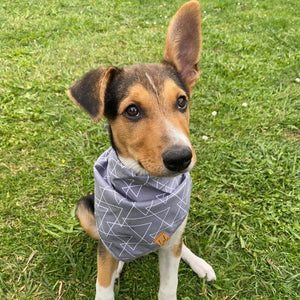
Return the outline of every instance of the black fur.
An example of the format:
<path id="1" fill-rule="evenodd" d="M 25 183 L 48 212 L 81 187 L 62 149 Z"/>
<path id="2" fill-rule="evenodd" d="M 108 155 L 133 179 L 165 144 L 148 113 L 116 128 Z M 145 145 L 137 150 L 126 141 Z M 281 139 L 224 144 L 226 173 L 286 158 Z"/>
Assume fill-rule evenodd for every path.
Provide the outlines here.
<path id="1" fill-rule="evenodd" d="M 102 117 L 101 111 L 104 104 L 104 99 L 101 99 L 100 90 L 102 80 L 108 71 L 109 72 L 106 84 L 107 88 L 113 80 L 113 78 L 121 71 L 116 68 L 102 67 L 90 71 L 84 75 L 72 85 L 69 91 L 73 99 L 97 121 Z"/>
<path id="2" fill-rule="evenodd" d="M 94 194 L 89 194 L 91 195 L 88 195 L 80 199 L 77 205 L 77 209 L 81 206 L 82 206 L 86 209 L 93 214 L 94 214 Z"/>
<path id="3" fill-rule="evenodd" d="M 189 97 L 189 92 L 187 87 L 184 83 L 179 74 L 174 67 L 166 62 L 159 64 L 139 64 L 125 68 L 118 73 L 113 79 L 108 86 L 106 90 L 105 99 L 104 115 L 107 117 L 108 121 L 113 121 L 118 115 L 118 109 L 121 102 L 128 94 L 128 89 L 135 84 L 140 84 L 144 86 L 148 90 L 152 91 L 152 88 L 145 74 L 148 73 L 153 80 L 156 87 L 160 88 L 163 84 L 166 79 L 173 79 L 179 87 L 183 89 Z"/>
<path id="4" fill-rule="evenodd" d="M 99 68 L 95 70 L 92 70 L 87 73 L 81 78 L 74 83 L 70 90 L 72 96 L 91 116 L 96 117 L 99 112 L 99 108 L 101 105 L 99 92 L 100 90 L 99 83 L 99 79 L 102 73 Z"/>
<path id="5" fill-rule="evenodd" d="M 119 152 L 118 149 L 115 144 L 112 131 L 111 128 L 112 127 L 108 124 L 107 123 L 106 127 L 109 134 L 110 142 L 112 147 L 117 153 Z"/>

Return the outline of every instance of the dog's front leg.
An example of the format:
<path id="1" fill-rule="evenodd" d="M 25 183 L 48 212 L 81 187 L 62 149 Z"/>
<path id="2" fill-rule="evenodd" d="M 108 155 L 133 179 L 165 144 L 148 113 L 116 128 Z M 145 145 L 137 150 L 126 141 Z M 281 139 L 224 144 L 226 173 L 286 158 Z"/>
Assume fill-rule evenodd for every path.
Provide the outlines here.
<path id="1" fill-rule="evenodd" d="M 95 300 L 114 300 L 114 282 L 116 277 L 118 265 L 118 261 L 110 254 L 101 241 L 99 241 L 98 249 L 97 254 L 97 272 L 96 293 Z"/>
<path id="2" fill-rule="evenodd" d="M 181 236 L 177 243 L 172 246 L 167 245 L 167 247 L 162 247 L 159 251 L 159 259 L 160 281 L 160 286 L 158 296 L 159 300 L 177 300 L 176 292 L 177 294 L 178 276 L 178 269 L 181 256 L 182 241 Z"/>
<path id="3" fill-rule="evenodd" d="M 171 237 L 169 241 L 163 246 L 159 250 L 159 258 L 160 280 L 160 286 L 158 296 L 158 300 L 176 300 L 177 298 L 178 273 L 178 269 L 182 251 L 182 236 L 186 223 L 187 217 Z"/>

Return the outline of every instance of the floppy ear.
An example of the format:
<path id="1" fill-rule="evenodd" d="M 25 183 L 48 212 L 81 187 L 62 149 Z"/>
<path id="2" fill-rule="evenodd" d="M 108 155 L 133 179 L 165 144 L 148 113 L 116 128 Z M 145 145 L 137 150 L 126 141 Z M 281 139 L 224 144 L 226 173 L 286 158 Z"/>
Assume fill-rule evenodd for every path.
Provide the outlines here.
<path id="1" fill-rule="evenodd" d="M 114 67 L 100 67 L 99 69 L 93 70 L 87 73 L 81 78 L 74 83 L 68 90 L 67 93 L 71 100 L 77 104 L 83 109 L 88 112 L 93 120 L 97 123 L 102 118 L 104 111 L 104 103 L 105 93 L 108 86 L 112 80 L 114 75 L 120 71 Z"/>
<path id="2" fill-rule="evenodd" d="M 166 43 L 164 55 L 164 60 L 176 67 L 177 70 L 190 91 L 199 77 L 200 73 L 198 67 L 200 57 L 201 41 L 201 27 L 200 6 L 198 2 L 194 1 L 190 1 L 182 6 L 173 17 L 169 25 L 167 32 Z"/>

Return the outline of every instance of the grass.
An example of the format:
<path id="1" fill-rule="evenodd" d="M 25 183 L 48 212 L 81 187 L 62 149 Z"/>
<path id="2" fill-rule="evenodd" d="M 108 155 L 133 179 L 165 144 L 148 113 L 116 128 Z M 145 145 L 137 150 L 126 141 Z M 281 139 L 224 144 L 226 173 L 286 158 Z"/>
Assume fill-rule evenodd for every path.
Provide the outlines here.
<path id="1" fill-rule="evenodd" d="M 97 126 L 65 96 L 65 91 L 73 81 L 90 69 L 103 65 L 123 66 L 138 62 L 156 62 L 161 60 L 164 46 L 165 31 L 170 18 L 184 1 L 101 1 L 87 0 L 13 1 L 3 0 L 0 5 L 0 79 L 0 268 L 0 299 L 93 299 L 96 273 L 95 244 L 81 229 L 74 216 L 75 203 L 79 197 L 93 190 L 92 164 L 109 144 L 103 121 Z M 191 138 L 197 151 L 198 163 L 192 174 L 194 185 L 191 210 L 185 236 L 187 244 L 214 267 L 218 280 L 210 285 L 196 277 L 186 265 L 180 264 L 178 298 L 186 300 L 203 299 L 296 299 L 299 295 L 299 176 L 299 108 L 300 88 L 296 78 L 300 78 L 298 0 L 254 1 L 202 0 L 203 39 L 202 72 L 201 79 L 194 91 L 191 120 Z M 157 256 L 154 254 L 126 265 L 121 278 L 116 284 L 116 299 L 156 299 L 158 284 Z"/>

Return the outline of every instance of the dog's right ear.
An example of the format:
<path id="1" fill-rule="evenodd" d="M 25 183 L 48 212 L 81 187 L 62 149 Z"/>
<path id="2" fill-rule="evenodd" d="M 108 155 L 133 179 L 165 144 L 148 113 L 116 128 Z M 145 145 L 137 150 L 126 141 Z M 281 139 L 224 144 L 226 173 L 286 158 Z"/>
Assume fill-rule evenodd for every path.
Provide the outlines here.
<path id="1" fill-rule="evenodd" d="M 165 50 L 164 55 L 164 60 L 176 67 L 177 70 L 190 91 L 195 84 L 200 74 L 198 67 L 200 57 L 201 45 L 201 29 L 200 6 L 197 1 L 191 1 L 186 3 L 179 9 L 170 22 L 167 33 Z"/>
<path id="2" fill-rule="evenodd" d="M 104 111 L 104 103 L 105 93 L 108 86 L 112 81 L 115 75 L 121 71 L 114 67 L 100 67 L 99 69 L 93 70 L 87 73 L 81 78 L 74 83 L 68 90 L 67 93 L 71 100 L 77 104 L 83 109 L 88 112 L 96 124 L 102 118 Z"/>

